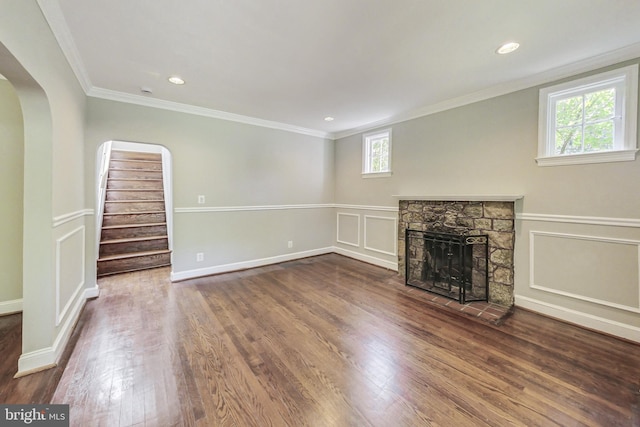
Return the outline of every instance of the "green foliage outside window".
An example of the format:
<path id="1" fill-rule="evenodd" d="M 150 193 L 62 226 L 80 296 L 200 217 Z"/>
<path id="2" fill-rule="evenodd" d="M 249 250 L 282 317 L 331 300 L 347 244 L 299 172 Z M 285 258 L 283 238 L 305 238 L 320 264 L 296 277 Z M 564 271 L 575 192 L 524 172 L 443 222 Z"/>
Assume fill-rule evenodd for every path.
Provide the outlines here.
<path id="1" fill-rule="evenodd" d="M 385 172 L 389 170 L 389 166 L 388 162 L 389 158 L 389 141 L 387 137 L 382 139 L 378 139 L 373 141 L 371 145 L 371 172 L 377 173 L 378 172 Z"/>
<path id="2" fill-rule="evenodd" d="M 605 151 L 613 149 L 614 143 L 614 128 L 615 98 L 616 94 L 614 88 L 602 90 L 560 100 L 556 104 L 556 112 L 555 155 L 589 152 Z"/>

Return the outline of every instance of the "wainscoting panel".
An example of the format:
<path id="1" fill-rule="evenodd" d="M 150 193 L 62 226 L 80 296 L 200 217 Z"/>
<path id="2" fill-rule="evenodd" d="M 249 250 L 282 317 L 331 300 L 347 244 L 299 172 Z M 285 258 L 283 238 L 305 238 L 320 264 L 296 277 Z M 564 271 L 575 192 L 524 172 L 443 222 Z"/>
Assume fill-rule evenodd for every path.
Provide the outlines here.
<path id="1" fill-rule="evenodd" d="M 389 217 L 368 215 L 364 215 L 364 247 L 368 250 L 393 256 L 397 255 L 397 217 Z"/>
<path id="2" fill-rule="evenodd" d="M 60 237 L 56 241 L 56 327 L 60 324 L 64 318 L 77 295 L 81 291 L 84 286 L 85 270 L 85 226 L 83 225 Z M 78 260 L 78 256 L 83 257 Z"/>
<path id="3" fill-rule="evenodd" d="M 530 231 L 530 287 L 536 289 L 634 312 L 640 313 L 640 266 L 639 255 L 640 241 L 597 237 L 593 236 Z M 615 287 L 605 285 L 609 283 L 616 283 Z"/>
<path id="4" fill-rule="evenodd" d="M 640 343 L 640 229 L 640 221 L 633 218 L 587 217 L 521 213 L 516 217 L 515 264 L 515 299 L 516 305 L 594 329 L 635 341 Z"/>
<path id="5" fill-rule="evenodd" d="M 360 215 L 348 213 L 338 212 L 337 215 L 337 233 L 336 242 L 356 247 L 360 247 Z"/>

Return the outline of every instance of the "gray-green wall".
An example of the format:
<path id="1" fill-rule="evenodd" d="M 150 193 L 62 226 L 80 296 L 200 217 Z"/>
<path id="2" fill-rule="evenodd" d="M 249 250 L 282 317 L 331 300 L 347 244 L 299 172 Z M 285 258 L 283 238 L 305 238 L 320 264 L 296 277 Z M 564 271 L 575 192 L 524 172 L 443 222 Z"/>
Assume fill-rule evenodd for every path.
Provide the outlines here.
<path id="1" fill-rule="evenodd" d="M 326 139 L 213 118 L 99 99 L 90 98 L 88 104 L 86 143 L 86 198 L 95 201 L 95 161 L 97 149 L 104 141 L 115 140 L 160 144 L 171 152 L 173 167 L 173 202 L 174 210 L 173 233 L 174 238 L 172 276 L 174 280 L 247 267 L 260 263 L 271 262 L 328 251 L 332 245 L 334 182 L 334 142 Z M 204 261 L 196 262 L 196 253 L 204 253 Z M 205 204 L 197 204 L 199 194 L 205 196 Z M 287 247 L 290 240 L 294 247 Z"/>
<path id="2" fill-rule="evenodd" d="M 24 143 L 22 114 L 18 97 L 10 83 L 5 80 L 0 79 L 0 237 L 0 298 L 0 314 L 11 313 L 22 308 L 22 258 L 23 204 L 23 171 Z"/>
<path id="3" fill-rule="evenodd" d="M 394 216 L 378 207 L 396 207 L 399 200 L 392 195 L 485 195 L 508 194 L 525 196 L 516 205 L 515 292 L 516 304 L 594 328 L 640 341 L 640 290 L 638 253 L 640 241 L 640 159 L 624 162 L 545 167 L 536 166 L 539 86 L 393 125 L 393 175 L 388 178 L 362 179 L 361 174 L 362 134 L 336 140 L 336 202 L 344 215 L 338 222 L 344 236 L 357 236 L 350 228 L 357 227 L 356 214 L 363 218 L 367 215 Z M 390 233 L 360 221 L 361 241 Z M 362 242 L 358 247 L 337 242 L 336 246 L 368 256 L 387 257 L 365 249 Z M 636 59 L 616 66 L 639 63 Z"/>
<path id="4" fill-rule="evenodd" d="M 85 207 L 84 190 L 84 116 L 86 96 L 35 0 L 0 0 L 0 71 L 14 87 L 20 101 L 24 125 L 23 146 L 23 162 L 22 272 L 23 326 L 22 354 L 18 364 L 19 371 L 23 373 L 54 364 L 62 352 L 85 299 L 95 287 L 95 275 L 89 275 L 84 265 L 86 236 L 91 235 L 92 223 Z"/>

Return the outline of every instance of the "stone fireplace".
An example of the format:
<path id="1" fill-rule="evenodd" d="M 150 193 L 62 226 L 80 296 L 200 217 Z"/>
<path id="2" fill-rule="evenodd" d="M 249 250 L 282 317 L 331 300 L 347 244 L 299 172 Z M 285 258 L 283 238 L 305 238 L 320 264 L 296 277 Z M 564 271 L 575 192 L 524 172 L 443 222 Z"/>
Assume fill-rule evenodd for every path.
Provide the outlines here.
<path id="1" fill-rule="evenodd" d="M 515 214 L 514 201 L 520 197 L 507 197 L 503 200 L 493 197 L 487 197 L 485 201 L 475 195 L 473 199 L 460 201 L 452 200 L 400 199 L 399 206 L 398 237 L 398 271 L 404 278 L 406 269 L 405 233 L 407 229 L 431 232 L 464 235 L 488 235 L 487 267 L 488 289 L 488 301 L 503 306 L 513 306 L 514 269 L 513 265 L 515 232 L 514 225 Z M 409 251 L 420 251 L 419 247 L 411 245 Z"/>

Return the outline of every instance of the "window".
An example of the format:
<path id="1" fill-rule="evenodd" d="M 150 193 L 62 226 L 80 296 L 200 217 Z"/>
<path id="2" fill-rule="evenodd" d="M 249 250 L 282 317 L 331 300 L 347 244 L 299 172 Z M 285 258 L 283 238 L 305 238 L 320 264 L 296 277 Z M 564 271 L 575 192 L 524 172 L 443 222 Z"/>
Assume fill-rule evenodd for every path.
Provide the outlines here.
<path id="1" fill-rule="evenodd" d="M 382 177 L 391 175 L 391 148 L 392 144 L 391 135 L 391 129 L 388 129 L 363 135 L 363 177 Z"/>
<path id="2" fill-rule="evenodd" d="M 546 88 L 540 90 L 539 121 L 539 151 L 537 161 L 540 166 L 545 166 L 635 160 L 637 144 L 636 135 L 638 83 L 638 64 Z"/>

